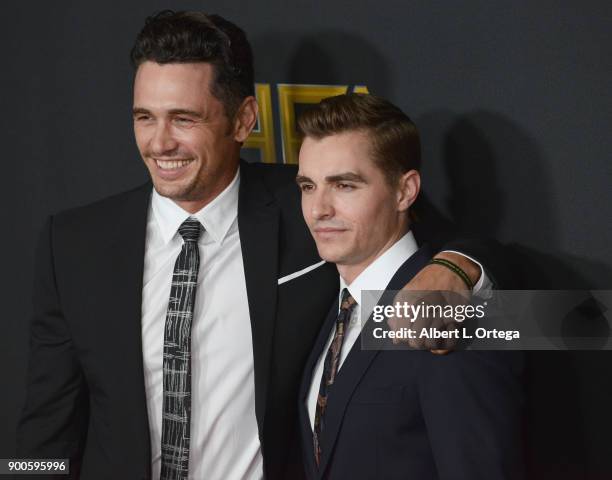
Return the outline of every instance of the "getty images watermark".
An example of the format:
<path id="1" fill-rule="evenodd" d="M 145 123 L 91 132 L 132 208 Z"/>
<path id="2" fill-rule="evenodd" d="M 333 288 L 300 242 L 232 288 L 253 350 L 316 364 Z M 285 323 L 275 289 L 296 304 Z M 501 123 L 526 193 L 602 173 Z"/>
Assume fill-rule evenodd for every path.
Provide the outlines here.
<path id="1" fill-rule="evenodd" d="M 362 327 L 361 340 L 363 349 L 428 349 L 439 348 L 497 350 L 591 350 L 612 349 L 612 290 L 584 291 L 527 291 L 495 291 L 486 299 L 444 291 L 409 292 L 399 291 L 361 291 L 360 314 Z"/>

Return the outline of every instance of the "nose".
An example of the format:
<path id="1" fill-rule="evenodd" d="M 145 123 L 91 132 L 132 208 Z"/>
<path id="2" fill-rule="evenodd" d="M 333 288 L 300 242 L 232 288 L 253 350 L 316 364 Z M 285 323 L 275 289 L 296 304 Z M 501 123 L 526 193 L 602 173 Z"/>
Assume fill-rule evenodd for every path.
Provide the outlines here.
<path id="1" fill-rule="evenodd" d="M 178 143 L 173 137 L 170 127 L 167 122 L 160 122 L 156 125 L 154 134 L 151 140 L 151 150 L 154 156 L 164 156 L 172 154 L 177 149 Z"/>
<path id="2" fill-rule="evenodd" d="M 313 218 L 317 220 L 328 219 L 334 217 L 334 212 L 333 203 L 331 197 L 327 191 L 324 187 L 323 189 L 317 189 L 312 195 L 311 213 Z"/>

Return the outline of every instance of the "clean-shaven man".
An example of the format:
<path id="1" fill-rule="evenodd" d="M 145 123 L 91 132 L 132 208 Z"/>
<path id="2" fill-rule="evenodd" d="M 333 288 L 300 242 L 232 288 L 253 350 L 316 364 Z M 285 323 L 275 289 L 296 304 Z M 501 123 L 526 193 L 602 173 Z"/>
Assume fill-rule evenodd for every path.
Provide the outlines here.
<path id="1" fill-rule="evenodd" d="M 522 388 L 520 380 L 521 358 L 514 353 L 463 351 L 438 356 L 426 351 L 363 350 L 360 345 L 362 330 L 359 314 L 362 290 L 396 290 L 425 266 L 433 254 L 425 245 L 418 249 L 407 213 L 420 192 L 420 153 L 418 132 L 408 117 L 399 109 L 383 99 L 373 96 L 351 94 L 328 98 L 302 116 L 298 122 L 304 138 L 300 152 L 297 182 L 302 192 L 302 211 L 322 259 L 336 264 L 340 277 L 340 294 L 334 300 L 306 366 L 303 377 L 299 401 L 303 453 L 308 479 L 349 479 L 511 479 L 520 478 L 522 468 L 520 438 Z"/>
<path id="2" fill-rule="evenodd" d="M 202 13 L 165 11 L 148 18 L 130 53 L 135 69 L 133 104 L 134 139 L 152 181 L 131 191 L 52 216 L 42 232 L 37 263 L 26 401 L 18 427 L 17 452 L 21 458 L 69 458 L 71 478 L 92 479 L 296 479 L 303 476 L 298 444 L 296 400 L 302 369 L 338 285 L 334 266 L 321 261 L 300 213 L 294 166 L 251 164 L 240 161 L 240 148 L 252 130 L 257 117 L 251 48 L 242 29 L 221 17 Z M 452 272 L 427 267 L 420 282 L 446 285 L 456 281 Z M 493 270 L 496 259 L 469 252 Z M 481 274 L 477 266 L 455 254 L 457 261 Z"/>

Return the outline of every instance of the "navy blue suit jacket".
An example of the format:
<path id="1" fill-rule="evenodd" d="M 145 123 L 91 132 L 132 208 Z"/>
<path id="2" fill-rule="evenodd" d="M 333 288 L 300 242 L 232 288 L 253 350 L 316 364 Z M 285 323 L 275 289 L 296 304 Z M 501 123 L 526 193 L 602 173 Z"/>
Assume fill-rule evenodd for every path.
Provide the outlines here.
<path id="1" fill-rule="evenodd" d="M 522 358 L 519 352 L 458 351 L 445 355 L 435 355 L 427 351 L 389 350 L 362 350 L 360 339 L 354 344 L 329 391 L 324 428 L 321 439 L 322 455 L 320 469 L 314 462 L 312 430 L 306 406 L 306 401 L 316 363 L 334 326 L 338 308 L 336 298 L 305 367 L 299 398 L 300 427 L 305 468 L 309 479 L 467 479 L 513 479 L 522 477 L 521 445 L 520 441 L 522 392 L 521 380 Z M 401 266 L 387 286 L 388 291 L 399 289 L 427 263 L 431 255 L 426 248 L 422 248 Z"/>

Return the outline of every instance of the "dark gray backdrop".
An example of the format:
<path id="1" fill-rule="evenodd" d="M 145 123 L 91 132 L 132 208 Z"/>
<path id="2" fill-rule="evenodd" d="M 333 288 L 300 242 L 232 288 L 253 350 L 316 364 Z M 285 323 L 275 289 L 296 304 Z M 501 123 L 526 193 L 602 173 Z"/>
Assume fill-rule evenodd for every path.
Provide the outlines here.
<path id="1" fill-rule="evenodd" d="M 425 188 L 434 204 L 456 223 L 511 244 L 510 254 L 523 264 L 529 287 L 612 288 L 612 166 L 608 152 L 611 148 L 612 7 L 609 1 L 514 1 L 488 0 L 434 1 L 288 2 L 269 0 L 265 2 L 173 2 L 173 9 L 199 9 L 224 15 L 246 29 L 254 48 L 257 82 L 272 83 L 275 119 L 278 123 L 275 83 L 360 84 L 398 104 L 415 120 L 423 135 Z M 131 129 L 131 71 L 128 60 L 130 46 L 146 15 L 169 4 L 141 0 L 124 7 L 106 2 L 44 2 L 5 6 L 2 15 L 2 155 L 3 191 L 1 361 L 0 458 L 13 455 L 15 422 L 23 397 L 33 250 L 38 230 L 47 214 L 141 184 L 147 178 L 134 145 Z M 612 478 L 611 458 L 612 352 L 565 353 L 549 352 L 532 355 L 528 378 L 529 462 L 533 478 Z"/>

